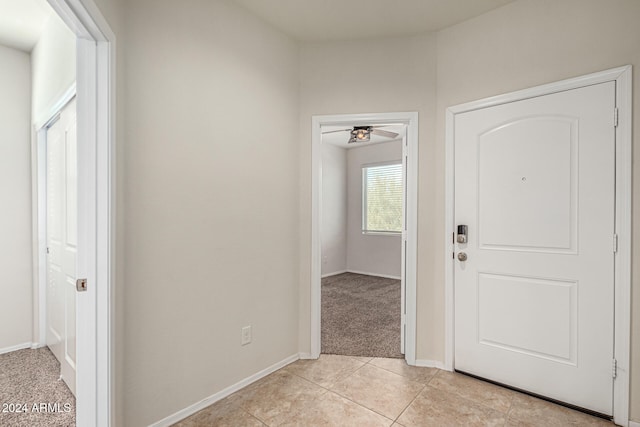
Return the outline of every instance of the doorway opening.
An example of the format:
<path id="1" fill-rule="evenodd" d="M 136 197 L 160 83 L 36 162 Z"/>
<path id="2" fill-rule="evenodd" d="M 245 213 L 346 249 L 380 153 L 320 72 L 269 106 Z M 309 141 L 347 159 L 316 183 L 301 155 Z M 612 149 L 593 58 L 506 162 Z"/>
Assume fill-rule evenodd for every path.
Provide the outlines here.
<path id="1" fill-rule="evenodd" d="M 113 212 L 114 150 L 115 37 L 93 0 L 46 0 L 62 23 L 72 32 L 72 46 L 76 57 L 75 84 L 62 93 L 57 92 L 33 120 L 31 154 L 32 158 L 33 263 L 33 303 L 34 311 L 33 348 L 47 345 L 47 330 L 53 319 L 47 315 L 47 299 L 51 300 L 47 287 L 47 267 L 54 271 L 49 258 L 53 250 L 52 239 L 47 239 L 47 195 L 46 191 L 48 174 L 45 144 L 47 133 L 65 121 L 69 106 L 75 104 L 76 126 L 68 123 L 63 133 L 77 134 L 77 145 L 67 145 L 58 153 L 64 156 L 71 176 L 64 178 L 71 196 L 63 199 L 65 207 L 75 218 L 76 226 L 67 228 L 69 248 L 73 247 L 75 258 L 64 276 L 64 296 L 75 296 L 75 301 L 65 301 L 65 319 L 57 324 L 60 331 L 63 322 L 67 337 L 62 339 L 62 359 L 69 361 L 75 372 L 75 385 L 76 405 L 76 425 L 107 426 L 112 424 L 112 314 L 112 291 L 114 236 Z M 62 376 L 71 382 L 72 375 L 68 369 Z M 68 254 L 58 258 L 69 259 Z"/>
<path id="2" fill-rule="evenodd" d="M 325 354 L 396 358 L 403 358 L 403 322 L 402 243 L 404 204 L 404 181 L 403 148 L 406 131 L 406 125 L 390 125 L 344 127 L 322 126 L 322 222 L 321 226 L 322 266 L 321 352 Z M 370 132 L 359 137 L 359 132 Z"/>
<path id="3" fill-rule="evenodd" d="M 409 364 L 415 364 L 415 318 L 417 187 L 417 113 L 380 113 L 313 117 L 312 142 L 313 179 L 312 206 L 311 357 L 316 358 L 323 352 L 354 355 L 374 351 L 365 331 L 356 342 L 343 333 L 342 343 L 329 340 L 331 327 L 360 333 L 356 323 L 367 324 L 381 321 L 373 318 L 363 322 L 352 316 L 367 304 L 367 298 L 357 299 L 369 293 L 391 303 L 383 329 L 390 333 L 382 346 L 389 349 L 383 357 L 404 357 Z M 347 289 L 351 295 L 344 299 Z M 328 322 L 323 329 L 322 322 Z M 350 308 L 347 302 L 355 305 Z"/>
<path id="4" fill-rule="evenodd" d="M 73 276 L 86 279 L 86 292 L 77 293 L 75 303 L 69 302 L 65 309 L 75 324 L 64 325 L 70 337 L 76 339 L 75 353 L 76 381 L 66 374 L 68 382 L 75 385 L 76 398 L 75 425 L 104 426 L 111 424 L 112 371 L 111 366 L 111 291 L 113 234 L 112 215 L 113 150 L 114 128 L 113 116 L 114 72 L 114 35 L 92 0 L 32 0 L 10 4 L 14 14 L 3 15 L 3 19 L 15 17 L 15 13 L 23 13 L 22 17 L 12 21 L 39 32 L 8 31 L 11 36 L 22 37 L 28 33 L 34 37 L 30 45 L 22 47 L 22 55 L 27 57 L 27 68 L 21 74 L 28 86 L 37 87 L 36 102 L 26 103 L 34 107 L 24 112 L 25 124 L 18 133 L 26 140 L 20 142 L 27 177 L 21 177 L 23 198 L 29 200 L 20 216 L 28 222 L 27 253 L 17 251 L 9 257 L 28 266 L 28 271 L 21 273 L 19 282 L 29 299 L 16 307 L 26 319 L 22 324 L 28 328 L 18 343 L 0 346 L 9 361 L 28 362 L 26 352 L 34 352 L 35 365 L 49 363 L 54 367 L 58 362 L 46 347 L 46 278 L 41 275 L 41 266 L 47 263 L 45 228 L 40 226 L 40 220 L 47 217 L 38 196 L 45 185 L 44 174 L 38 172 L 38 133 L 73 96 L 65 99 L 68 87 L 74 80 L 77 106 L 77 126 L 70 126 L 67 130 L 77 134 L 78 142 L 72 187 L 77 191 L 77 198 L 68 207 L 77 214 L 77 226 L 68 228 L 78 231 L 72 238 L 77 245 L 76 265 L 69 268 Z M 45 400 L 52 403 L 43 408 L 35 395 L 22 400 L 17 392 L 11 395 L 24 406 L 21 412 L 8 412 L 13 418 L 9 423 L 36 425 L 33 414 L 49 415 L 45 424 L 68 424 L 62 420 L 53 420 L 52 415 L 71 413 L 67 401 Z M 37 61 L 31 62 L 34 47 L 53 21 L 55 25 L 47 36 Z M 40 12 L 44 12 L 43 25 L 22 25 Z M 28 390 L 30 382 L 28 378 L 17 381 L 19 389 Z M 64 344 L 67 355 L 74 353 L 73 339 Z M 49 354 L 45 362 L 39 362 L 38 355 Z M 36 63 L 44 66 L 35 71 L 29 68 Z M 27 90 L 22 98 L 30 98 L 31 90 Z M 12 358 L 12 350 L 22 351 Z M 12 136 L 2 142 L 16 141 Z M 43 65 L 53 63 L 58 67 Z M 69 62 L 75 55 L 75 63 Z"/>
<path id="5" fill-rule="evenodd" d="M 59 310 L 49 310 L 55 316 L 61 337 L 48 345 L 40 340 L 40 311 L 38 290 L 39 282 L 37 262 L 33 255 L 38 251 L 39 230 L 36 223 L 38 205 L 36 180 L 39 176 L 35 171 L 39 156 L 34 148 L 37 143 L 36 129 L 39 118 L 48 114 L 49 109 L 75 78 L 75 36 L 60 19 L 45 0 L 4 3 L 0 26 L 5 30 L 0 37 L 0 60 L 2 64 L 0 114 L 3 118 L 0 126 L 2 159 L 2 197 L 11 207 L 0 214 L 0 227 L 5 249 L 0 256 L 0 268 L 3 272 L 3 279 L 0 283 L 0 292 L 3 301 L 0 305 L 0 322 L 3 326 L 0 332 L 0 388 L 5 406 L 0 413 L 0 425 L 75 425 L 76 414 L 75 383 L 75 304 L 70 303 L 66 312 L 67 295 L 58 292 L 48 300 L 58 302 Z M 71 138 L 75 135 L 75 124 L 68 121 Z M 75 221 L 70 221 L 69 233 L 75 236 Z M 55 131 L 60 135 L 64 134 L 59 123 Z M 69 337 L 67 346 L 62 337 Z M 70 322 L 64 322 L 67 312 Z"/>

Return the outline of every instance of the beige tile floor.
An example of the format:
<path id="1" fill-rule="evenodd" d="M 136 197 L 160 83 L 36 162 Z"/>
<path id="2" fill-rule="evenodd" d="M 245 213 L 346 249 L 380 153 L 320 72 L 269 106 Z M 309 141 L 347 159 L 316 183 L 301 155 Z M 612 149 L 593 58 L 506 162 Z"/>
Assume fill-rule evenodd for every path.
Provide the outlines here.
<path id="1" fill-rule="evenodd" d="M 191 416 L 176 425 L 180 427 L 213 426 L 391 426 L 575 426 L 613 426 L 613 423 L 459 374 L 428 368 L 410 367 L 401 359 L 368 358 L 330 355 L 323 355 L 317 360 L 299 360 Z"/>

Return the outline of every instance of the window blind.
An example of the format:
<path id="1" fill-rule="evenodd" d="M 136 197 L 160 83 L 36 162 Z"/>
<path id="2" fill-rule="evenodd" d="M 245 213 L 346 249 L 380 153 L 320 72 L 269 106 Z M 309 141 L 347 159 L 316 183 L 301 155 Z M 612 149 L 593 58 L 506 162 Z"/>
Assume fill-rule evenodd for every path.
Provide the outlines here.
<path id="1" fill-rule="evenodd" d="M 403 180 L 402 175 L 402 163 L 363 167 L 363 232 L 399 233 L 402 229 Z"/>

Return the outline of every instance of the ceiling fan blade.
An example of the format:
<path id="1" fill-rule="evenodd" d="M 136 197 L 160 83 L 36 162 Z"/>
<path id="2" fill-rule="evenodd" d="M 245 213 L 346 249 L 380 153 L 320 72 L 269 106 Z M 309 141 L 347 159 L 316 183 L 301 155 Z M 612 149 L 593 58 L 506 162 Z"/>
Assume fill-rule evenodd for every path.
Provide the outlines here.
<path id="1" fill-rule="evenodd" d="M 328 134 L 332 133 L 343 132 L 348 131 L 349 132 L 353 129 L 351 128 L 347 128 L 349 129 L 344 129 L 329 131 L 322 132 L 322 134 Z"/>
<path id="2" fill-rule="evenodd" d="M 400 135 L 398 133 L 387 131 L 380 129 L 373 129 L 371 133 L 389 138 L 396 138 Z"/>

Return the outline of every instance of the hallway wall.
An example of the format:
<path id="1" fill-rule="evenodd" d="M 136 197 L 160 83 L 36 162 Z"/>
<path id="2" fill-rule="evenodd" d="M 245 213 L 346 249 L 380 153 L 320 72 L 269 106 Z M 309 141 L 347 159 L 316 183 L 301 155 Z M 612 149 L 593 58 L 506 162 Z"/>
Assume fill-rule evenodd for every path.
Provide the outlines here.
<path id="1" fill-rule="evenodd" d="M 126 132 L 124 197 L 125 249 L 124 280 L 124 418 L 126 426 L 146 426 L 210 396 L 286 358 L 297 355 L 298 231 L 297 199 L 298 181 L 298 114 L 298 49 L 290 39 L 248 13 L 231 1 L 133 0 L 126 5 L 125 81 Z M 241 346 L 241 327 L 252 325 L 253 343 Z"/>
<path id="2" fill-rule="evenodd" d="M 440 307 L 444 298 L 443 289 L 435 284 L 442 277 L 443 251 L 439 242 L 443 235 L 443 227 L 437 219 L 443 215 L 432 204 L 439 189 L 435 176 L 440 158 L 435 156 L 436 78 L 436 40 L 435 33 L 412 37 L 324 43 L 305 43 L 300 46 L 300 92 L 299 127 L 300 152 L 299 163 L 300 260 L 299 331 L 300 352 L 310 352 L 310 292 L 311 274 L 310 270 L 311 228 L 311 115 L 415 111 L 419 113 L 418 257 L 417 294 L 417 359 L 438 359 L 444 340 L 444 323 Z M 335 64 L 348 64 L 352 59 L 353 52 L 366 52 L 371 58 L 387 58 L 372 67 L 344 67 Z"/>
<path id="3" fill-rule="evenodd" d="M 349 196 L 347 214 L 347 271 L 401 279 L 401 249 L 402 235 L 366 234 L 362 232 L 363 213 L 362 172 L 362 166 L 383 162 L 396 161 L 402 162 L 402 141 L 392 141 L 381 144 L 357 147 L 348 150 L 347 157 L 348 170 L 347 185 Z"/>
<path id="4" fill-rule="evenodd" d="M 4 205 L 0 212 L 0 233 L 2 244 L 0 248 L 0 271 L 2 275 L 0 282 L 0 347 L 0 354 L 17 346 L 23 347 L 31 345 L 33 316 L 32 301 L 32 260 L 31 243 L 32 233 L 31 210 L 31 84 L 30 57 L 28 53 L 0 45 L 0 142 L 0 199 Z"/>
<path id="5" fill-rule="evenodd" d="M 329 275 L 336 274 L 347 270 L 347 202 L 348 198 L 347 187 L 347 150 L 327 143 L 322 143 L 322 195 L 321 254 L 322 258 L 321 265 L 321 273 L 323 277 Z"/>
<path id="6" fill-rule="evenodd" d="M 53 108 L 69 88 L 76 82 L 76 37 L 54 12 L 46 22 L 41 35 L 31 54 L 32 96 L 32 122 L 41 124 L 48 119 L 51 114 L 55 112 Z"/>
<path id="7" fill-rule="evenodd" d="M 439 362 L 444 358 L 444 171 L 444 110 L 450 105 L 626 64 L 635 65 L 634 83 L 638 88 L 640 3 L 636 0 L 521 0 L 440 32 L 413 37 L 330 43 L 305 43 L 300 46 L 230 2 L 120 0 L 96 0 L 116 32 L 119 45 L 118 72 L 118 215 L 116 310 L 117 392 L 119 425 L 146 425 L 298 351 L 308 352 L 311 212 L 311 115 L 398 111 L 420 112 L 417 359 Z M 633 268 L 632 391 L 632 418 L 640 423 L 640 289 L 638 260 Z M 239 327 L 247 321 L 264 326 L 251 347 L 239 348 Z M 389 58 L 370 68 L 337 66 L 351 63 L 354 51 L 363 51 L 373 58 Z M 256 215 L 250 197 L 263 201 L 269 193 L 273 202 L 264 214 Z M 640 206 L 640 173 L 634 173 L 634 212 L 637 219 Z M 640 102 L 636 96 L 634 124 L 640 130 Z M 640 240 L 640 229 L 634 228 L 634 248 Z M 230 188 L 241 200 L 224 196 Z M 278 157 L 267 151 L 267 145 L 281 153 Z"/>

